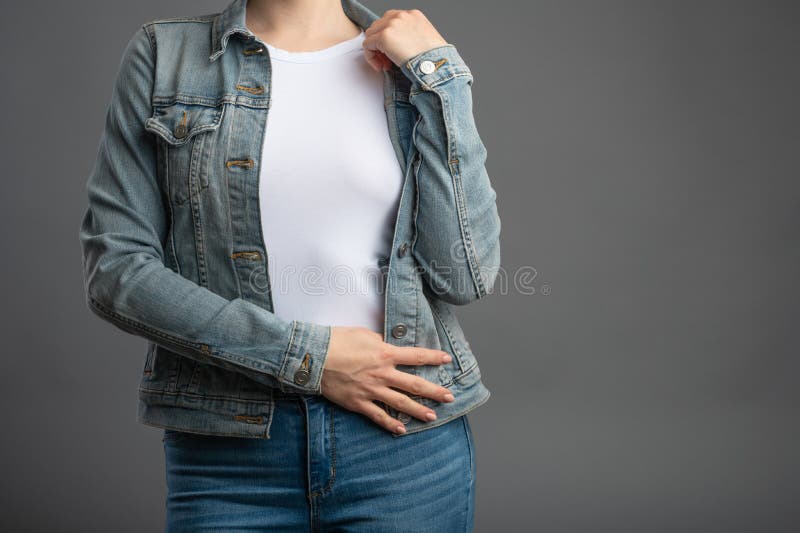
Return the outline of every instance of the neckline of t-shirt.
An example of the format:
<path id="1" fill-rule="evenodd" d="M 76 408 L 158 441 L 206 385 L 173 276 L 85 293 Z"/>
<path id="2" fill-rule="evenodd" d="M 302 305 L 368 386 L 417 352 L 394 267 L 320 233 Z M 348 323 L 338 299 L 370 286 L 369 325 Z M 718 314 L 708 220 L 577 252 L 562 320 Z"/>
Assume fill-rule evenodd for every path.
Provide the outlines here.
<path id="1" fill-rule="evenodd" d="M 340 42 L 323 49 L 300 52 L 294 52 L 278 48 L 268 43 L 265 43 L 269 51 L 270 59 L 281 61 L 299 63 L 314 63 L 342 55 L 360 48 L 365 36 L 363 29 L 358 35 L 349 39 Z"/>

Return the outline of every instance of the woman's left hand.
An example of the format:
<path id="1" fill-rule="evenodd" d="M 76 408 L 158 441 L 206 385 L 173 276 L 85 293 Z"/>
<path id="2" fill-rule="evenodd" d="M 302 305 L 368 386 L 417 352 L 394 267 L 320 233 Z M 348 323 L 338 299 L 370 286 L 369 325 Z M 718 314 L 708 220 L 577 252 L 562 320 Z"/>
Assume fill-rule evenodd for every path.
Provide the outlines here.
<path id="1" fill-rule="evenodd" d="M 446 40 L 442 37 L 423 13 L 417 9 L 406 10 L 390 9 L 383 16 L 372 23 L 365 31 L 365 37 L 363 45 L 367 62 L 377 71 L 390 70 L 392 63 L 399 66 L 415 56 L 432 48 L 448 44 Z"/>

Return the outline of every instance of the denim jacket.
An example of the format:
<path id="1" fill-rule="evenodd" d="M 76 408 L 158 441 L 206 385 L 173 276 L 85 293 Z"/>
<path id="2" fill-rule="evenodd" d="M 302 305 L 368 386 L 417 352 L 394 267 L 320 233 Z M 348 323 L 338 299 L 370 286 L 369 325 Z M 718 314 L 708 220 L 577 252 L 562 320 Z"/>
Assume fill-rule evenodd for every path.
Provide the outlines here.
<path id="1" fill-rule="evenodd" d="M 151 426 L 215 435 L 269 438 L 276 396 L 288 394 L 320 394 L 322 372 L 330 337 L 330 325 L 279 319 L 273 311 L 260 218 L 258 178 L 270 100 L 270 62 L 266 46 L 245 26 L 245 0 L 234 0 L 219 14 L 148 21 L 131 36 L 120 62 L 95 162 L 87 181 L 88 206 L 79 230 L 87 306 L 99 317 L 149 342 L 139 388 L 138 421 Z M 477 361 L 452 308 L 487 296 L 500 268 L 499 221 L 494 192 L 485 168 L 486 151 L 476 129 L 472 111 L 472 73 L 452 44 L 429 49 L 384 73 L 385 108 L 391 140 L 404 175 L 390 255 L 382 260 L 385 301 L 384 341 L 400 346 L 420 346 L 444 350 L 453 356 L 450 364 L 396 367 L 452 390 L 456 401 L 443 403 L 402 391 L 438 413 L 437 421 L 424 423 L 378 401 L 382 408 L 406 424 L 406 435 L 438 426 L 477 407 L 489 398 Z M 356 0 L 341 0 L 346 15 L 364 30 L 379 17 Z"/>

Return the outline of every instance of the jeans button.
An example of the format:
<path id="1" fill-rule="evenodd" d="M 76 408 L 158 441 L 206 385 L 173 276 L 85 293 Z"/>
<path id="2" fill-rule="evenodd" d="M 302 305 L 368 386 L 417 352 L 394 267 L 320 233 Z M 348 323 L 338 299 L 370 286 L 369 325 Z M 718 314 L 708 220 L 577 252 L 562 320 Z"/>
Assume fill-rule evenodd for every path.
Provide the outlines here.
<path id="1" fill-rule="evenodd" d="M 398 421 L 402 422 L 400 423 L 407 424 L 410 420 L 411 418 L 409 414 L 404 412 L 400 412 L 397 417 Z"/>
<path id="2" fill-rule="evenodd" d="M 393 337 L 398 339 L 404 337 L 407 332 L 407 328 L 405 324 L 400 323 L 396 325 L 392 328 L 391 333 Z"/>

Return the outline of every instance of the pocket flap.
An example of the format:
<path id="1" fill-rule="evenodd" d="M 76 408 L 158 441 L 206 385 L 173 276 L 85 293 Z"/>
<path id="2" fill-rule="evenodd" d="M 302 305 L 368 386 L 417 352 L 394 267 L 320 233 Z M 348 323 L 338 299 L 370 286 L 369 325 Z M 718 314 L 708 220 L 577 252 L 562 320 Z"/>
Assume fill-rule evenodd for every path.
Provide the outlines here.
<path id="1" fill-rule="evenodd" d="M 165 106 L 155 106 L 152 117 L 145 119 L 145 129 L 160 136 L 168 143 L 172 145 L 181 145 L 186 143 L 195 135 L 202 132 L 216 129 L 221 122 L 224 106 L 214 107 L 194 104 L 177 103 Z"/>

